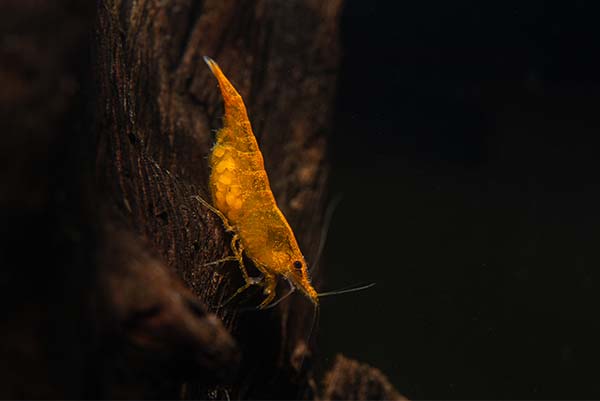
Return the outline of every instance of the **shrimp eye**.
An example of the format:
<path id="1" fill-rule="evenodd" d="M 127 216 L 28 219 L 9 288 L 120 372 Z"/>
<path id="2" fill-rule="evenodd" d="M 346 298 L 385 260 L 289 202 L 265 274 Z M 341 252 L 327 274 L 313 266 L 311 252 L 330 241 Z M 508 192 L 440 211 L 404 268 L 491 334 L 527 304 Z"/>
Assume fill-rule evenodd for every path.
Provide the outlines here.
<path id="1" fill-rule="evenodd" d="M 293 263 L 293 267 L 296 269 L 300 270 L 302 267 L 302 263 L 299 261 L 294 261 Z"/>

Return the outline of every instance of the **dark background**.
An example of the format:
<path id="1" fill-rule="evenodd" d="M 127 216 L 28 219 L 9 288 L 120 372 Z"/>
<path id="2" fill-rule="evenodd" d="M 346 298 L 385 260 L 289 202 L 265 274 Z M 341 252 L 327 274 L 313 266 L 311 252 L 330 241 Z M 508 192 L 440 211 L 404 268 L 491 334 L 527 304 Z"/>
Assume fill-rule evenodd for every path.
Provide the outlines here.
<path id="1" fill-rule="evenodd" d="M 550 2 L 536 1 L 516 2 L 436 1 L 405 2 L 348 0 L 342 20 L 343 58 L 331 155 L 333 163 L 332 194 L 344 194 L 333 218 L 326 247 L 327 279 L 323 286 L 328 290 L 373 280 L 378 286 L 363 292 L 322 299 L 320 347 L 331 358 L 338 351 L 380 367 L 408 398 L 600 398 L 598 367 L 600 328 L 598 316 L 599 265 L 598 246 L 600 223 L 596 136 L 600 133 L 598 110 L 600 103 L 599 19 L 600 3 L 591 1 Z"/>

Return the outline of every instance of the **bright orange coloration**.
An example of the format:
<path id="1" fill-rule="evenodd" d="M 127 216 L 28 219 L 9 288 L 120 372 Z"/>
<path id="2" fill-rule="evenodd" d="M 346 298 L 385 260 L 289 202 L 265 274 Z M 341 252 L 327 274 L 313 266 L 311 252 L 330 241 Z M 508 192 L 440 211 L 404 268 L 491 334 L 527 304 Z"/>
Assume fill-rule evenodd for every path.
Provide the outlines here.
<path id="1" fill-rule="evenodd" d="M 215 211 L 222 218 L 226 228 L 234 233 L 232 248 L 247 283 L 236 292 L 236 295 L 255 283 L 263 286 L 266 297 L 259 307 L 264 308 L 273 301 L 278 277 L 282 276 L 290 282 L 294 288 L 299 289 L 316 305 L 318 305 L 318 295 L 310 283 L 306 263 L 297 243 L 293 232 L 284 216 L 278 207 L 271 191 L 262 156 L 253 133 L 242 98 L 212 59 L 205 57 L 206 62 L 218 81 L 225 107 L 223 128 L 216 133 L 216 141 L 210 156 L 211 173 L 210 180 L 210 188 Z M 264 276 L 260 281 L 249 276 L 243 264 L 242 253 L 246 255 Z"/>

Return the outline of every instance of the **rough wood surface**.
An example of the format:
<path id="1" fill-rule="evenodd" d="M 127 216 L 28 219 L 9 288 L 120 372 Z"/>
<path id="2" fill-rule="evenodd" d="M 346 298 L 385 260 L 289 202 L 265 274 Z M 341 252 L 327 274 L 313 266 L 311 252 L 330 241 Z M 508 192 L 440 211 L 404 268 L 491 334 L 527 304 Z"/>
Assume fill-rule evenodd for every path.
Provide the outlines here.
<path id="1" fill-rule="evenodd" d="M 11 132 L 2 142 L 7 167 L 1 200 L 4 223 L 2 233 L 6 320 L 0 327 L 7 336 L 0 349 L 0 371 L 6 379 L 0 395 L 12 398 L 285 398 L 318 399 L 320 391 L 313 376 L 312 305 L 298 295 L 265 312 L 246 311 L 237 304 L 219 306 L 242 282 L 236 264 L 204 265 L 229 254 L 229 238 L 218 218 L 192 198 L 195 194 L 207 198 L 208 168 L 206 158 L 211 146 L 212 130 L 219 128 L 222 106 L 216 84 L 202 60 L 202 54 L 216 59 L 244 97 L 278 203 L 292 225 L 309 263 L 314 262 L 319 244 L 327 181 L 326 134 L 330 129 L 339 51 L 337 40 L 341 1 L 103 0 L 95 4 L 64 0 L 60 3 L 40 1 L 4 2 L 0 14 L 3 27 L 2 57 L 10 62 L 0 65 L 2 116 Z M 328 388 L 326 397 L 343 393 L 371 397 L 365 388 L 339 393 Z M 251 306 L 260 303 L 260 293 L 249 291 L 242 299 Z M 37 248 L 36 252 L 22 251 L 27 245 Z"/>
<path id="2" fill-rule="evenodd" d="M 333 365 L 326 375 L 323 382 L 323 391 L 322 400 L 407 400 L 404 396 L 400 395 L 380 370 L 347 358 L 339 354 L 335 360 Z"/>
<path id="3" fill-rule="evenodd" d="M 296 398 L 306 386 L 306 372 L 291 362 L 296 349 L 309 349 L 302 344 L 309 336 L 312 308 L 303 299 L 282 303 L 282 307 L 264 313 L 248 312 L 243 318 L 235 305 L 217 308 L 242 282 L 236 264 L 203 266 L 229 254 L 229 240 L 219 219 L 192 198 L 197 194 L 207 199 L 206 186 L 209 171 L 206 160 L 211 144 L 211 130 L 220 127 L 221 103 L 214 79 L 201 60 L 205 54 L 215 58 L 233 81 L 247 103 L 252 122 L 265 158 L 273 190 L 280 206 L 289 218 L 308 257 L 317 246 L 327 174 L 324 134 L 330 128 L 329 113 L 334 93 L 337 47 L 335 31 L 340 4 L 330 3 L 326 6 L 299 1 L 280 2 L 276 1 L 244 2 L 141 1 L 133 3 L 108 1 L 98 14 L 97 76 L 99 84 L 99 139 L 102 151 L 98 160 L 98 170 L 105 180 L 107 189 L 133 228 L 151 240 L 167 264 L 224 323 L 241 342 L 244 357 L 240 381 L 233 386 L 233 397 L 269 398 L 273 397 Z M 193 391 L 184 395 L 191 397 L 204 397 Z"/>

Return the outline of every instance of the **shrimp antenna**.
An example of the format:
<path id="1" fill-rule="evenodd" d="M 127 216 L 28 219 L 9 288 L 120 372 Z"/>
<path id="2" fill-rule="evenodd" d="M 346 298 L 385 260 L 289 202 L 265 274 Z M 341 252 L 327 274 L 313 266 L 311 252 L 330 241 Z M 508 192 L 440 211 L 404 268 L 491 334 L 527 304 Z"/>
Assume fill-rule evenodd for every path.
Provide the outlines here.
<path id="1" fill-rule="evenodd" d="M 360 291 L 370 288 L 376 285 L 374 282 L 369 284 L 361 286 L 331 291 L 324 292 L 320 293 L 317 294 L 319 298 L 327 296 L 342 294 Z"/>
<path id="2" fill-rule="evenodd" d="M 319 244 L 313 267 L 309 270 L 313 273 L 317 271 L 327 238 L 328 233 L 329 229 L 332 219 L 334 213 L 337 207 L 340 203 L 344 195 L 340 193 L 333 198 L 330 202 L 326 210 L 320 237 Z"/>
<path id="3" fill-rule="evenodd" d="M 308 337 L 306 339 L 306 344 L 309 348 L 310 346 L 311 339 L 314 333 L 318 323 L 320 312 L 319 304 L 315 303 L 313 305 L 313 311 L 312 320 L 310 325 L 310 329 L 308 333 Z M 302 356 L 298 365 L 298 370 L 301 371 L 304 364 L 304 359 L 305 361 L 306 354 L 302 355 Z"/>
<path id="4" fill-rule="evenodd" d="M 373 287 L 377 283 L 372 283 L 358 287 L 349 288 L 333 291 L 329 291 L 317 294 L 319 298 L 320 297 L 341 294 L 347 293 L 364 290 Z M 308 333 L 307 344 L 309 343 L 313 335 L 318 323 L 320 312 L 320 307 L 318 303 L 313 303 L 314 307 L 313 311 L 312 322 Z M 299 369 L 303 367 L 305 357 L 303 356 L 299 364 Z"/>

